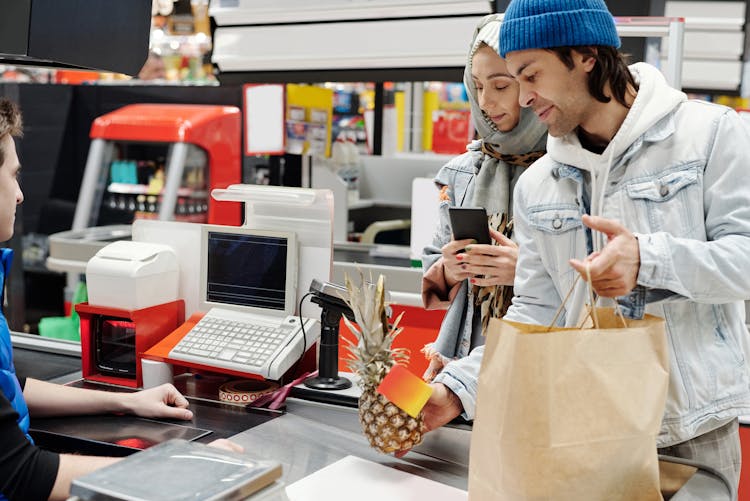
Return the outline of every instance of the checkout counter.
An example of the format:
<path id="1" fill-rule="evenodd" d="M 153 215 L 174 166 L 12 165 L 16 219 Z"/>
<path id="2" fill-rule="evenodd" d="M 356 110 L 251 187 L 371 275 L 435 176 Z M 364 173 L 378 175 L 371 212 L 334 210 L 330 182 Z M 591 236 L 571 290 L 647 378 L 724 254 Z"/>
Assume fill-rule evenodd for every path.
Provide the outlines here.
<path id="1" fill-rule="evenodd" d="M 221 402 L 201 397 L 195 381 L 177 378 L 174 383 L 188 397 L 194 416 L 192 422 L 156 421 L 128 416 L 78 417 L 60 419 L 36 419 L 32 421 L 32 434 L 39 444 L 49 448 L 83 453 L 125 456 L 137 451 L 132 446 L 140 437 L 141 443 L 179 437 L 192 438 L 199 442 L 207 443 L 218 438 L 228 438 L 244 447 L 246 454 L 257 459 L 270 459 L 280 462 L 283 468 L 281 483 L 288 486 L 325 467 L 351 456 L 372 462 L 402 474 L 407 473 L 431 481 L 426 484 L 437 494 L 443 488 L 453 496 L 460 490 L 467 490 L 468 458 L 470 427 L 462 424 L 451 425 L 427 435 L 425 441 L 402 459 L 381 454 L 370 448 L 359 427 L 356 405 L 356 388 L 326 393 L 337 393 L 340 403 L 325 403 L 311 397 L 309 389 L 298 395 L 293 391 L 282 410 L 255 409 Z M 81 365 L 73 342 L 52 339 L 42 345 L 30 342 L 31 336 L 13 333 L 12 338 L 17 358 L 34 357 L 34 365 L 19 364 L 19 375 L 48 380 L 46 368 L 67 361 L 69 372 L 49 379 L 55 382 L 115 391 L 130 391 L 124 388 L 82 381 L 78 369 Z M 377 480 L 381 470 L 371 465 L 372 492 L 378 489 Z M 289 499 L 278 488 L 273 496 L 259 499 Z M 331 490 L 343 489 L 345 478 L 335 486 L 327 486 Z M 421 492 L 403 492 L 405 497 L 421 496 Z M 60 372 L 66 372 L 64 363 Z"/>
<path id="2" fill-rule="evenodd" d="M 158 438 L 148 435 L 147 440 L 158 441 L 179 432 L 200 442 L 209 442 L 217 438 L 228 438 L 244 447 L 247 454 L 258 459 L 268 459 L 280 462 L 283 468 L 281 481 L 286 487 L 301 481 L 308 482 L 328 467 L 348 465 L 350 469 L 343 471 L 341 481 L 316 483 L 320 498 L 341 489 L 347 479 L 365 471 L 372 472 L 365 477 L 368 484 L 361 483 L 353 487 L 348 496 L 360 498 L 392 483 L 378 481 L 383 471 L 404 475 L 406 479 L 418 478 L 427 481 L 432 488 L 445 490 L 450 495 L 433 494 L 434 499 L 453 499 L 448 495 L 467 496 L 470 430 L 466 423 L 455 423 L 428 434 L 423 442 L 402 459 L 377 453 L 370 447 L 360 430 L 356 406 L 358 386 L 343 390 L 315 392 L 295 386 L 282 411 L 272 411 L 219 402 L 215 391 L 204 392 L 205 387 L 217 387 L 220 382 L 186 373 L 175 376 L 175 385 L 189 400 L 194 417 L 191 423 L 158 422 L 155 432 Z M 141 424 L 139 418 L 108 416 L 97 434 L 112 430 L 115 436 L 103 441 L 102 436 L 82 437 L 91 432 L 92 423 L 84 418 L 72 418 L 73 426 L 61 431 L 61 423 L 51 420 L 36 420 L 32 422 L 33 435 L 40 437 L 40 444 L 86 453 L 126 455 L 135 451 L 129 439 L 144 437 L 116 436 L 122 429 Z M 335 265 L 339 259 L 361 263 L 364 268 L 368 260 L 376 256 L 357 247 L 346 250 L 360 254 L 341 254 L 341 249 L 334 249 L 334 264 L 331 275 L 334 281 L 339 281 Z M 380 269 L 392 265 L 398 271 L 394 276 L 405 273 L 406 258 L 394 257 L 383 266 L 380 256 L 376 265 Z M 275 216 L 265 214 L 259 206 L 248 220 L 275 222 Z M 403 492 L 402 499 L 423 498 L 423 491 Z M 274 496 L 254 499 L 287 499 L 283 489 L 274 490 Z M 50 355 L 48 350 L 38 355 L 37 365 L 45 367 L 44 358 Z M 100 384 L 97 388 L 123 392 L 128 389 Z M 408 280 L 403 286 L 397 282 L 391 293 L 408 288 Z M 81 385 L 99 384 L 73 378 L 72 384 Z M 420 269 L 414 268 L 414 283 L 419 285 Z M 404 292 L 418 297 L 417 290 Z M 238 195 L 230 190 L 223 195 Z M 151 420 L 148 425 L 152 430 L 155 426 Z M 389 287 L 397 280 L 389 280 Z M 309 217 L 309 208 L 303 212 Z M 352 463 L 350 456 L 358 459 Z"/>
<path id="3" fill-rule="evenodd" d="M 360 430 L 356 407 L 356 388 L 330 392 L 325 399 L 316 398 L 309 389 L 292 393 L 282 410 L 255 409 L 211 400 L 190 393 L 191 382 L 177 379 L 176 384 L 187 396 L 194 415 L 191 422 L 146 419 L 123 416 L 72 417 L 61 419 L 32 419 L 31 433 L 39 445 L 53 450 L 122 457 L 137 452 L 137 442 L 160 441 L 176 438 L 194 439 L 198 442 L 207 443 L 218 438 L 227 438 L 244 447 L 246 454 L 258 460 L 271 460 L 282 464 L 282 476 L 278 481 L 247 499 L 254 501 L 291 501 L 313 499 L 357 499 L 364 501 L 379 499 L 438 499 L 448 501 L 467 499 L 470 426 L 462 423 L 452 423 L 425 436 L 425 441 L 401 459 L 379 453 L 370 447 Z M 54 382 L 88 386 L 101 390 L 131 391 L 127 389 L 81 381 L 75 366 L 79 364 L 74 343 L 61 340 L 51 340 L 45 343 L 31 343 L 28 335 L 13 333 L 12 337 L 15 353 L 21 358 L 32 355 L 36 363 L 32 365 L 19 364 L 19 375 L 45 379 L 47 366 L 63 367 L 66 360 L 72 372 L 50 379 Z M 700 470 L 672 497 L 672 501 L 731 499 L 723 483 L 706 471 Z M 336 403 L 320 401 L 333 399 Z"/>
<path id="4" fill-rule="evenodd" d="M 244 447 L 246 454 L 258 460 L 271 460 L 282 464 L 282 476 L 278 481 L 247 499 L 254 501 L 292 501 L 314 499 L 357 499 L 364 501 L 379 499 L 437 499 L 447 501 L 467 499 L 470 426 L 462 423 L 452 423 L 425 436 L 425 441 L 401 459 L 379 453 L 370 447 L 360 430 L 356 410 L 356 388 L 325 393 L 332 398 L 318 399 L 307 390 L 291 394 L 282 410 L 255 409 L 211 400 L 190 394 L 190 382 L 177 379 L 177 387 L 187 395 L 194 416 L 191 422 L 159 421 L 123 416 L 70 417 L 62 419 L 32 419 L 31 433 L 39 445 L 53 450 L 122 457 L 136 452 L 137 439 L 157 442 L 174 438 L 193 438 L 198 442 L 207 443 L 218 438 L 227 438 Z M 36 363 L 32 365 L 19 364 L 19 375 L 44 379 L 51 374 L 42 372 L 53 366 L 65 370 L 65 362 L 72 372 L 51 378 L 53 382 L 87 386 L 102 390 L 131 391 L 123 388 L 84 382 L 75 368 L 79 363 L 74 342 L 60 340 L 38 343 L 31 342 L 32 336 L 13 333 L 12 338 L 17 360 L 31 355 Z M 700 470 L 670 499 L 674 501 L 730 499 L 723 483 L 704 470 Z M 695 497 L 696 492 L 705 496 Z"/>
<path id="5" fill-rule="evenodd" d="M 139 450 L 133 446 L 152 440 L 156 442 L 176 438 L 193 438 L 198 442 L 207 443 L 218 438 L 227 438 L 245 448 L 245 454 L 259 460 L 272 460 L 282 464 L 281 480 L 247 499 L 254 501 L 284 501 L 357 499 L 364 501 L 379 499 L 438 499 L 448 501 L 467 500 L 470 427 L 462 423 L 452 423 L 427 435 L 422 443 L 401 459 L 379 453 L 370 447 L 360 430 L 356 410 L 356 389 L 328 392 L 325 399 L 317 398 L 308 390 L 292 393 L 282 410 L 257 409 L 215 401 L 199 396 L 195 382 L 177 379 L 175 384 L 188 398 L 193 415 L 192 422 L 144 419 L 127 416 L 84 416 L 59 419 L 33 419 L 30 433 L 41 446 L 60 451 L 116 456 L 127 456 Z M 47 374 L 38 372 L 67 358 L 69 370 L 80 363 L 75 353 L 75 342 L 52 340 L 43 344 L 31 343 L 28 335 L 13 333 L 12 338 L 15 352 L 23 359 L 30 351 L 36 363 L 29 367 L 19 363 L 19 375 L 44 379 Z M 706 471 L 700 470 L 672 497 L 672 501 L 703 500 L 730 500 L 724 484 Z M 131 391 L 127 389 L 81 381 L 79 372 L 73 371 L 50 381 L 114 391 Z M 694 497 L 694 492 L 703 493 L 703 497 Z"/>

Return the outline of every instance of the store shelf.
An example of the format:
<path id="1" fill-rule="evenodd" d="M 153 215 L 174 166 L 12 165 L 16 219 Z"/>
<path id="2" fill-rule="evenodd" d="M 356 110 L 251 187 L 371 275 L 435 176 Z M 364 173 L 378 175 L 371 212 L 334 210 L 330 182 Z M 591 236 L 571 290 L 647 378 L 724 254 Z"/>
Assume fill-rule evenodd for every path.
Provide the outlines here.
<path id="1" fill-rule="evenodd" d="M 219 9 L 211 8 L 218 25 L 214 33 L 214 46 L 212 61 L 219 71 L 218 79 L 226 84 L 235 81 L 345 81 L 428 80 L 435 77 L 436 72 L 442 75 L 452 74 L 452 81 L 459 81 L 466 62 L 467 34 L 474 31 L 478 15 L 367 20 L 265 25 L 244 18 L 241 6 L 221 8 L 221 16 L 233 10 L 235 16 L 223 26 Z M 617 17 L 617 32 L 624 37 L 665 38 L 669 63 L 663 68 L 669 82 L 679 89 L 681 80 L 680 70 L 684 23 L 680 17 Z M 429 15 L 437 15 L 431 9 Z"/>
<path id="2" fill-rule="evenodd" d="M 116 194 L 147 195 L 163 195 L 164 191 L 163 189 L 157 192 L 152 191 L 148 185 L 120 183 L 110 183 L 107 188 L 107 192 Z M 177 196 L 180 197 L 203 198 L 208 198 L 208 193 L 204 190 L 194 190 L 190 188 L 182 187 L 177 188 Z"/>
<path id="3" fill-rule="evenodd" d="M 342 0 L 320 0 L 313 2 L 306 0 L 285 0 L 282 4 L 277 0 L 218 0 L 211 2 L 209 14 L 220 25 L 250 25 L 350 20 L 423 17 L 428 10 L 430 16 L 444 16 L 474 14 L 479 15 L 491 13 L 490 2 L 478 0 L 372 0 L 364 1 Z"/>
<path id="4" fill-rule="evenodd" d="M 665 4 L 665 15 L 674 15 L 678 14 L 684 18 L 685 25 L 683 60 L 683 87 L 690 89 L 703 89 L 709 92 L 722 91 L 733 93 L 738 91 L 742 82 L 743 64 L 742 59 L 746 44 L 744 29 L 747 12 L 746 1 L 727 1 L 705 2 L 667 0 Z M 666 48 L 662 46 L 660 54 L 662 58 L 666 57 Z"/>
<path id="5" fill-rule="evenodd" d="M 216 29 L 212 59 L 221 72 L 255 71 L 275 71 L 327 69 L 443 67 L 463 67 L 466 59 L 466 33 L 471 33 L 478 19 L 473 16 L 464 17 L 328 23 L 272 26 L 244 26 L 220 27 Z M 378 43 L 367 43 L 375 39 Z"/>

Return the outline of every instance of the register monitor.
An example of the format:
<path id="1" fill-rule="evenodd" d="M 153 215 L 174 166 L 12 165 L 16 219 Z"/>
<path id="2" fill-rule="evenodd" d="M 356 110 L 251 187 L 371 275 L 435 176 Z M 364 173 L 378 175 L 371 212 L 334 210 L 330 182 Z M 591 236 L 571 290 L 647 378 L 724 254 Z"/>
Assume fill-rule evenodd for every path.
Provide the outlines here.
<path id="1" fill-rule="evenodd" d="M 204 225 L 202 229 L 199 308 L 207 314 L 177 343 L 168 356 L 173 359 L 197 363 L 205 366 L 261 375 L 266 378 L 278 380 L 298 361 L 319 336 L 319 326 L 315 320 L 295 316 L 297 265 L 297 242 L 295 233 L 213 225 Z"/>
<path id="2" fill-rule="evenodd" d="M 204 225 L 202 229 L 201 248 L 200 297 L 199 309 L 204 312 L 216 307 L 251 313 L 274 314 L 285 316 L 295 314 L 297 268 L 298 264 L 296 235 L 292 233 L 215 225 Z"/>

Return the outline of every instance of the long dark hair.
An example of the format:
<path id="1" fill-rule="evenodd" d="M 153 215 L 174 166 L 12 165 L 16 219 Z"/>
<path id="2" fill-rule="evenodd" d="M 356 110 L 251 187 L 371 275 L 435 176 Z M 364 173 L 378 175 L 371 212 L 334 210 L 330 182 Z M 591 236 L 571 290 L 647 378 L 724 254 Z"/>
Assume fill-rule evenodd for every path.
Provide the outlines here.
<path id="1" fill-rule="evenodd" d="M 557 54 L 558 58 L 571 70 L 575 67 L 571 51 L 575 51 L 585 56 L 593 57 L 596 61 L 596 65 L 589 74 L 588 87 L 590 94 L 597 100 L 603 103 L 607 103 L 612 99 L 604 93 L 605 84 L 609 83 L 612 94 L 615 100 L 627 108 L 630 107 L 625 98 L 628 91 L 628 84 L 637 91 L 638 86 L 628 68 L 628 56 L 619 52 L 616 48 L 608 46 L 567 46 L 548 49 Z"/>

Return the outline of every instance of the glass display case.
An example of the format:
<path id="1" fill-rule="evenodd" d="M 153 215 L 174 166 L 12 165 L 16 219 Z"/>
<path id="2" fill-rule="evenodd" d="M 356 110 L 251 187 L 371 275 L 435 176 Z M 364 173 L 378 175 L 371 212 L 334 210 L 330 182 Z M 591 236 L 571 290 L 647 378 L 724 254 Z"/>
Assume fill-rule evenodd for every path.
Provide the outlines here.
<path id="1" fill-rule="evenodd" d="M 169 145 L 163 144 L 128 142 L 113 142 L 113 159 L 109 162 L 108 177 L 96 221 L 97 226 L 113 224 L 130 224 L 135 219 L 157 219 L 163 203 L 167 160 L 174 153 Z M 196 145 L 188 144 L 181 180 L 177 189 L 177 201 L 172 220 L 204 223 L 208 222 L 208 180 L 206 175 L 208 160 L 206 152 Z"/>

